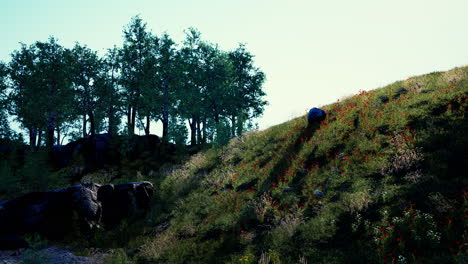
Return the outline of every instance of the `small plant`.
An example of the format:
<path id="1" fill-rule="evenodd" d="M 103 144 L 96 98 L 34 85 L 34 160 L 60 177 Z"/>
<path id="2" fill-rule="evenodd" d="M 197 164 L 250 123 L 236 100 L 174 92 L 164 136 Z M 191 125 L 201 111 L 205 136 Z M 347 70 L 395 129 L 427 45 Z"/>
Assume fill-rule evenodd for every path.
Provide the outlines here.
<path id="1" fill-rule="evenodd" d="M 122 248 L 119 248 L 115 250 L 114 251 L 111 255 L 104 259 L 103 264 L 128 264 L 132 263 L 125 252 Z"/>
<path id="2" fill-rule="evenodd" d="M 254 262 L 255 258 L 255 256 L 250 252 L 247 253 L 247 254 L 243 256 L 239 259 L 240 263 L 245 264 L 249 264 Z"/>

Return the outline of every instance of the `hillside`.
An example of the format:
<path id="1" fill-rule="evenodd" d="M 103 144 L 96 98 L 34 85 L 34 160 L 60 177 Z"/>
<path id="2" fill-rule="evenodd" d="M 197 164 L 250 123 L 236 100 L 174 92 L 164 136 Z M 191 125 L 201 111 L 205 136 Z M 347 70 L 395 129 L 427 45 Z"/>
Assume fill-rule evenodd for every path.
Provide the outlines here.
<path id="1" fill-rule="evenodd" d="M 267 258 L 274 263 L 296 263 L 305 259 L 309 263 L 397 263 L 462 263 L 468 259 L 464 244 L 468 242 L 466 211 L 468 179 L 464 174 L 467 158 L 466 115 L 468 88 L 468 66 L 444 72 L 437 72 L 407 79 L 376 90 L 361 93 L 343 101 L 322 108 L 328 113 L 327 119 L 317 127 L 308 130 L 305 115 L 288 122 L 232 140 L 229 145 L 218 151 L 210 151 L 194 156 L 183 167 L 174 169 L 159 183 L 153 214 L 148 218 L 156 225 L 165 221 L 169 227 L 163 231 L 155 229 L 153 235 L 144 237 L 145 242 L 139 257 L 164 263 L 251 263 Z"/>
<path id="2" fill-rule="evenodd" d="M 124 248 L 107 260 L 111 263 L 282 263 L 468 263 L 468 178 L 465 171 L 468 160 L 468 126 L 466 112 L 468 104 L 468 65 L 445 72 L 436 72 L 403 80 L 372 91 L 363 91 L 356 95 L 320 108 L 327 112 L 327 118 L 321 123 L 308 126 L 305 115 L 262 131 L 252 131 L 241 137 L 233 139 L 225 147 L 208 149 L 191 156 L 181 164 L 163 166 L 159 171 L 141 172 L 132 167 L 121 181 L 136 180 L 148 180 L 154 184 L 155 190 L 151 210 L 145 219 L 138 219 L 132 224 L 124 223 L 115 230 L 72 239 L 74 247 Z M 106 181 L 97 174 L 86 176 L 87 180 Z"/>

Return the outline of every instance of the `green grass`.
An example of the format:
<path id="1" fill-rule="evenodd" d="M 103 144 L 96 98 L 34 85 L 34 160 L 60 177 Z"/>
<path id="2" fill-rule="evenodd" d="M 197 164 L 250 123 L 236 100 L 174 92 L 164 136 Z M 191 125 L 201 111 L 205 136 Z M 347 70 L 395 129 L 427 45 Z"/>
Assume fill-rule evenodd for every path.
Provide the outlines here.
<path id="1" fill-rule="evenodd" d="M 451 262 L 462 261 L 467 256 L 464 247 L 453 247 L 466 242 L 464 209 L 466 204 L 461 196 L 468 182 L 462 175 L 466 154 L 466 135 L 466 100 L 468 93 L 468 66 L 446 72 L 432 73 L 415 77 L 378 89 L 361 93 L 343 101 L 322 107 L 328 114 L 327 119 L 317 127 L 308 128 L 305 115 L 285 123 L 235 139 L 221 149 L 212 149 L 194 157 L 183 167 L 169 173 L 158 187 L 161 194 L 155 204 L 171 200 L 173 205 L 164 212 L 171 226 L 154 237 L 149 237 L 144 249 L 138 256 L 141 261 L 174 263 L 258 263 L 263 252 L 275 252 L 276 263 L 298 263 L 300 258 L 311 263 L 391 263 L 395 261 L 414 263 L 424 258 L 425 263 L 437 263 L 442 260 Z M 449 214 L 434 205 L 442 201 L 428 199 L 432 195 L 444 199 L 452 215 L 451 229 L 439 224 Z M 394 232 L 382 242 L 379 230 L 390 223 Z M 406 216 L 409 201 L 415 202 L 418 213 L 413 218 Z M 315 189 L 324 192 L 323 198 L 314 195 Z M 246 190 L 241 186 L 251 183 L 251 188 Z M 389 99 L 387 103 L 382 102 L 383 95 Z M 405 246 L 396 242 L 405 240 Z M 223 188 L 231 184 L 233 189 Z M 406 217 L 407 221 L 397 222 Z"/>
<path id="2" fill-rule="evenodd" d="M 327 112 L 327 118 L 320 124 L 308 127 L 305 115 L 262 131 L 255 131 L 231 140 L 227 145 L 202 151 L 177 165 L 168 165 L 153 173 L 138 173 L 136 165 L 127 171 L 123 180 L 148 180 L 154 183 L 155 195 L 152 207 L 146 218 L 88 241 L 89 246 L 126 248 L 128 255 L 121 252 L 114 258 L 137 263 L 266 263 L 266 258 L 272 263 L 460 263 L 467 260 L 467 196 L 468 178 L 464 175 L 467 159 L 467 131 L 468 65 L 445 72 L 436 72 L 403 80 L 372 91 L 363 91 L 342 101 L 321 107 Z M 314 191 L 322 191 L 324 196 L 315 195 Z M 138 252 L 131 253 L 134 248 L 139 248 Z"/>

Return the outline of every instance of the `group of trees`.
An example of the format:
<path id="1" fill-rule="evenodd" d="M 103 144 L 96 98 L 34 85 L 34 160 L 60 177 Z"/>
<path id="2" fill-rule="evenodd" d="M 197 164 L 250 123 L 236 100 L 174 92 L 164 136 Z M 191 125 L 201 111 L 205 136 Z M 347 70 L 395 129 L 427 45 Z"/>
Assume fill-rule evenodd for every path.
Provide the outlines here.
<path id="1" fill-rule="evenodd" d="M 144 130 L 147 135 L 151 133 L 151 121 L 162 121 L 162 139 L 179 143 L 185 143 L 189 133 L 191 145 L 209 142 L 224 133 L 231 137 L 242 134 L 248 125 L 252 125 L 252 119 L 261 115 L 267 102 L 261 98 L 266 95 L 262 90 L 265 74 L 253 65 L 253 55 L 241 44 L 237 49 L 227 52 L 219 49 L 217 45 L 202 40 L 198 31 L 192 28 L 186 31 L 186 38 L 180 47 L 166 34 L 157 36 L 149 31 L 140 17 L 135 16 L 124 29 L 124 41 L 121 47 L 114 46 L 102 57 L 86 46 L 78 43 L 71 49 L 61 46 L 53 36 L 46 42 L 37 42 L 28 46 L 22 43 L 20 49 L 13 52 L 9 63 L 0 63 L 0 123 L 0 136 L 8 136 L 8 115 L 13 116 L 28 133 L 31 149 L 38 149 L 43 140 L 47 147 L 60 143 L 65 134 L 74 138 L 83 137 L 104 131 L 111 134 L 119 133 L 133 135 L 136 127 Z M 122 119 L 126 119 L 126 126 L 122 126 Z M 190 131 L 185 127 L 188 120 Z"/>

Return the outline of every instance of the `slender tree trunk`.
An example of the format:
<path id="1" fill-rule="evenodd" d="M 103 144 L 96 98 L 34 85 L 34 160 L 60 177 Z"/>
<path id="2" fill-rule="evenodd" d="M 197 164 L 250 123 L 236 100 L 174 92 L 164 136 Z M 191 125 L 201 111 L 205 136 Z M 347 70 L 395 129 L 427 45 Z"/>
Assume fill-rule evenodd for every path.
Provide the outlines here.
<path id="1" fill-rule="evenodd" d="M 202 143 L 205 144 L 206 144 L 207 140 L 206 135 L 206 118 L 203 118 L 202 122 L 203 126 L 202 131 Z"/>
<path id="2" fill-rule="evenodd" d="M 108 111 L 108 131 L 107 131 L 110 135 L 114 135 L 116 128 L 115 129 L 116 124 L 114 114 L 113 106 L 111 105 L 110 104 Z"/>
<path id="3" fill-rule="evenodd" d="M 135 131 L 135 127 L 136 115 L 136 106 L 133 106 L 132 108 L 131 123 L 131 131 L 130 135 L 134 135 Z"/>
<path id="4" fill-rule="evenodd" d="M 83 134 L 83 138 L 86 138 L 87 136 L 87 121 L 86 114 L 83 114 L 83 123 L 82 128 Z"/>
<path id="5" fill-rule="evenodd" d="M 36 151 L 38 151 L 41 145 L 42 137 L 42 129 L 39 129 L 38 134 L 38 138 L 36 147 Z"/>
<path id="6" fill-rule="evenodd" d="M 55 121 L 56 123 L 55 117 L 55 113 L 53 112 L 52 111 L 49 115 L 47 126 L 46 141 L 46 145 L 47 149 L 51 149 L 54 143 Z"/>
<path id="7" fill-rule="evenodd" d="M 190 130 L 191 134 L 191 141 L 190 145 L 193 146 L 196 144 L 196 126 L 195 117 L 192 117 L 192 123 L 189 118 L 189 125 L 191 132 Z"/>
<path id="8" fill-rule="evenodd" d="M 127 131 L 129 135 L 132 135 L 133 134 L 131 130 L 131 120 L 132 106 L 130 105 L 128 105 L 127 110 Z"/>
<path id="9" fill-rule="evenodd" d="M 94 114 L 92 110 L 88 111 L 88 114 L 90 122 L 90 133 L 91 135 L 95 135 L 95 121 Z"/>
<path id="10" fill-rule="evenodd" d="M 29 130 L 29 139 L 31 151 L 35 151 L 36 149 L 36 144 L 37 132 L 37 128 L 35 127 L 30 127 Z"/>
<path id="11" fill-rule="evenodd" d="M 234 138 L 235 136 L 235 125 L 236 117 L 237 116 L 233 115 L 231 117 L 231 138 Z"/>
<path id="12" fill-rule="evenodd" d="M 197 144 L 201 144 L 202 140 L 201 131 L 201 122 L 199 117 L 197 117 L 196 122 L 197 138 Z"/>
<path id="13" fill-rule="evenodd" d="M 60 141 L 61 137 L 60 132 L 60 127 L 58 124 L 56 129 L 57 135 L 57 139 L 56 144 L 59 145 L 60 145 Z"/>
<path id="14" fill-rule="evenodd" d="M 147 114 L 146 119 L 145 134 L 146 136 L 150 135 L 150 116 L 148 115 Z"/>
<path id="15" fill-rule="evenodd" d="M 216 103 L 213 108 L 214 110 L 214 119 L 217 126 L 219 123 L 219 112 L 218 114 Z"/>

